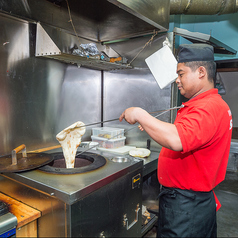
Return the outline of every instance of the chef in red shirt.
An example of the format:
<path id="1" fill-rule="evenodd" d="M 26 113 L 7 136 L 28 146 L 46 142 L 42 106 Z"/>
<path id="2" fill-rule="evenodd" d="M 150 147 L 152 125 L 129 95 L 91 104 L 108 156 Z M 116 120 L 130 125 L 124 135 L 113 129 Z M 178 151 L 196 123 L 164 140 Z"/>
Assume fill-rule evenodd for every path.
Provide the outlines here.
<path id="1" fill-rule="evenodd" d="M 145 130 L 156 142 L 163 146 L 158 159 L 158 179 L 162 187 L 159 197 L 159 208 L 158 237 L 217 237 L 216 209 L 219 210 L 220 204 L 213 191 L 214 187 L 224 180 L 229 156 L 232 128 L 232 117 L 231 112 L 228 106 L 218 93 L 218 89 L 214 88 L 215 82 L 216 65 L 214 61 L 214 50 L 212 46 L 205 44 L 186 44 L 179 47 L 177 70 L 178 77 L 176 82 L 181 94 L 189 100 L 183 104 L 182 108 L 178 110 L 176 119 L 174 124 L 161 121 L 157 119 L 141 108 L 135 107 L 126 109 L 120 116 L 120 121 L 124 119 L 131 124 L 138 122 L 141 130 Z"/>

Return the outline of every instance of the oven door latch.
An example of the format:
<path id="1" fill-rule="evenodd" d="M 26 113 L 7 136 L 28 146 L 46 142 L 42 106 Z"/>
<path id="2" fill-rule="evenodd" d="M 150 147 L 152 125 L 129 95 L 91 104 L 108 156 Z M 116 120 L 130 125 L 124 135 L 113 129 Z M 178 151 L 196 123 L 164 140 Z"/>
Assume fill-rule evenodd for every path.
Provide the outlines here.
<path id="1" fill-rule="evenodd" d="M 140 207 L 138 203 L 137 206 L 137 207 L 135 211 L 135 220 L 129 225 L 128 226 L 128 221 L 127 214 L 124 214 L 123 219 L 123 226 L 126 227 L 127 231 L 128 230 L 137 223 L 138 220 Z"/>

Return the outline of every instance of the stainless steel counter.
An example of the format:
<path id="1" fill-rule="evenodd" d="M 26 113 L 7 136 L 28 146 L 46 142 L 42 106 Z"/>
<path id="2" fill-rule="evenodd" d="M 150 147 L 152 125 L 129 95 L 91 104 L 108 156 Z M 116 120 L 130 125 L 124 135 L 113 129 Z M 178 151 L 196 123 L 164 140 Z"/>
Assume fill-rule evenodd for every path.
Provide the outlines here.
<path id="1" fill-rule="evenodd" d="M 157 168 L 159 153 L 158 151 L 151 151 L 151 153 L 149 157 L 144 159 L 140 159 L 143 161 L 143 176 L 144 176 L 156 170 Z"/>

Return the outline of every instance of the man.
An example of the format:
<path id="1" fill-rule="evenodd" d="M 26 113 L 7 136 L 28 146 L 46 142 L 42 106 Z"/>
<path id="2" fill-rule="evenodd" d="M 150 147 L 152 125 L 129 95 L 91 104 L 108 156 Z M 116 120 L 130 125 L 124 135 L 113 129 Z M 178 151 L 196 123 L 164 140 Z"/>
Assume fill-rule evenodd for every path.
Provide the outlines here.
<path id="1" fill-rule="evenodd" d="M 214 59 L 213 47 L 205 44 L 191 44 L 179 46 L 177 71 L 178 77 L 176 81 L 178 88 L 183 96 L 189 99 L 178 112 L 174 124 L 161 121 L 153 117 L 143 109 L 135 107 L 129 108 L 122 113 L 120 117 L 120 122 L 124 118 L 128 123 L 133 124 L 139 122 L 141 130 L 145 130 L 156 142 L 163 146 L 158 159 L 158 179 L 162 187 L 159 197 L 159 210 L 158 237 L 217 237 L 216 216 L 216 210 L 220 206 L 212 189 L 223 180 L 224 180 L 228 161 L 232 129 L 232 118 L 230 109 L 218 93 L 218 90 L 214 88 L 215 74 L 216 69 Z"/>

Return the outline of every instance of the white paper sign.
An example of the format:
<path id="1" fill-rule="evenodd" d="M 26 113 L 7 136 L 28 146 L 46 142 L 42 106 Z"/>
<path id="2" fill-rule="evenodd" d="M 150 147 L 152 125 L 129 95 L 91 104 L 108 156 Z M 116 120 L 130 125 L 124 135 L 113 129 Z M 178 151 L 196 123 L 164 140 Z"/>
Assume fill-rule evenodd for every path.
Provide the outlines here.
<path id="1" fill-rule="evenodd" d="M 175 81 L 178 76 L 176 72 L 177 70 L 177 61 L 174 56 L 170 48 L 166 45 L 165 46 L 147 58 L 146 57 L 145 61 L 154 77 L 156 80 L 160 88 L 162 89 L 174 81 Z"/>

